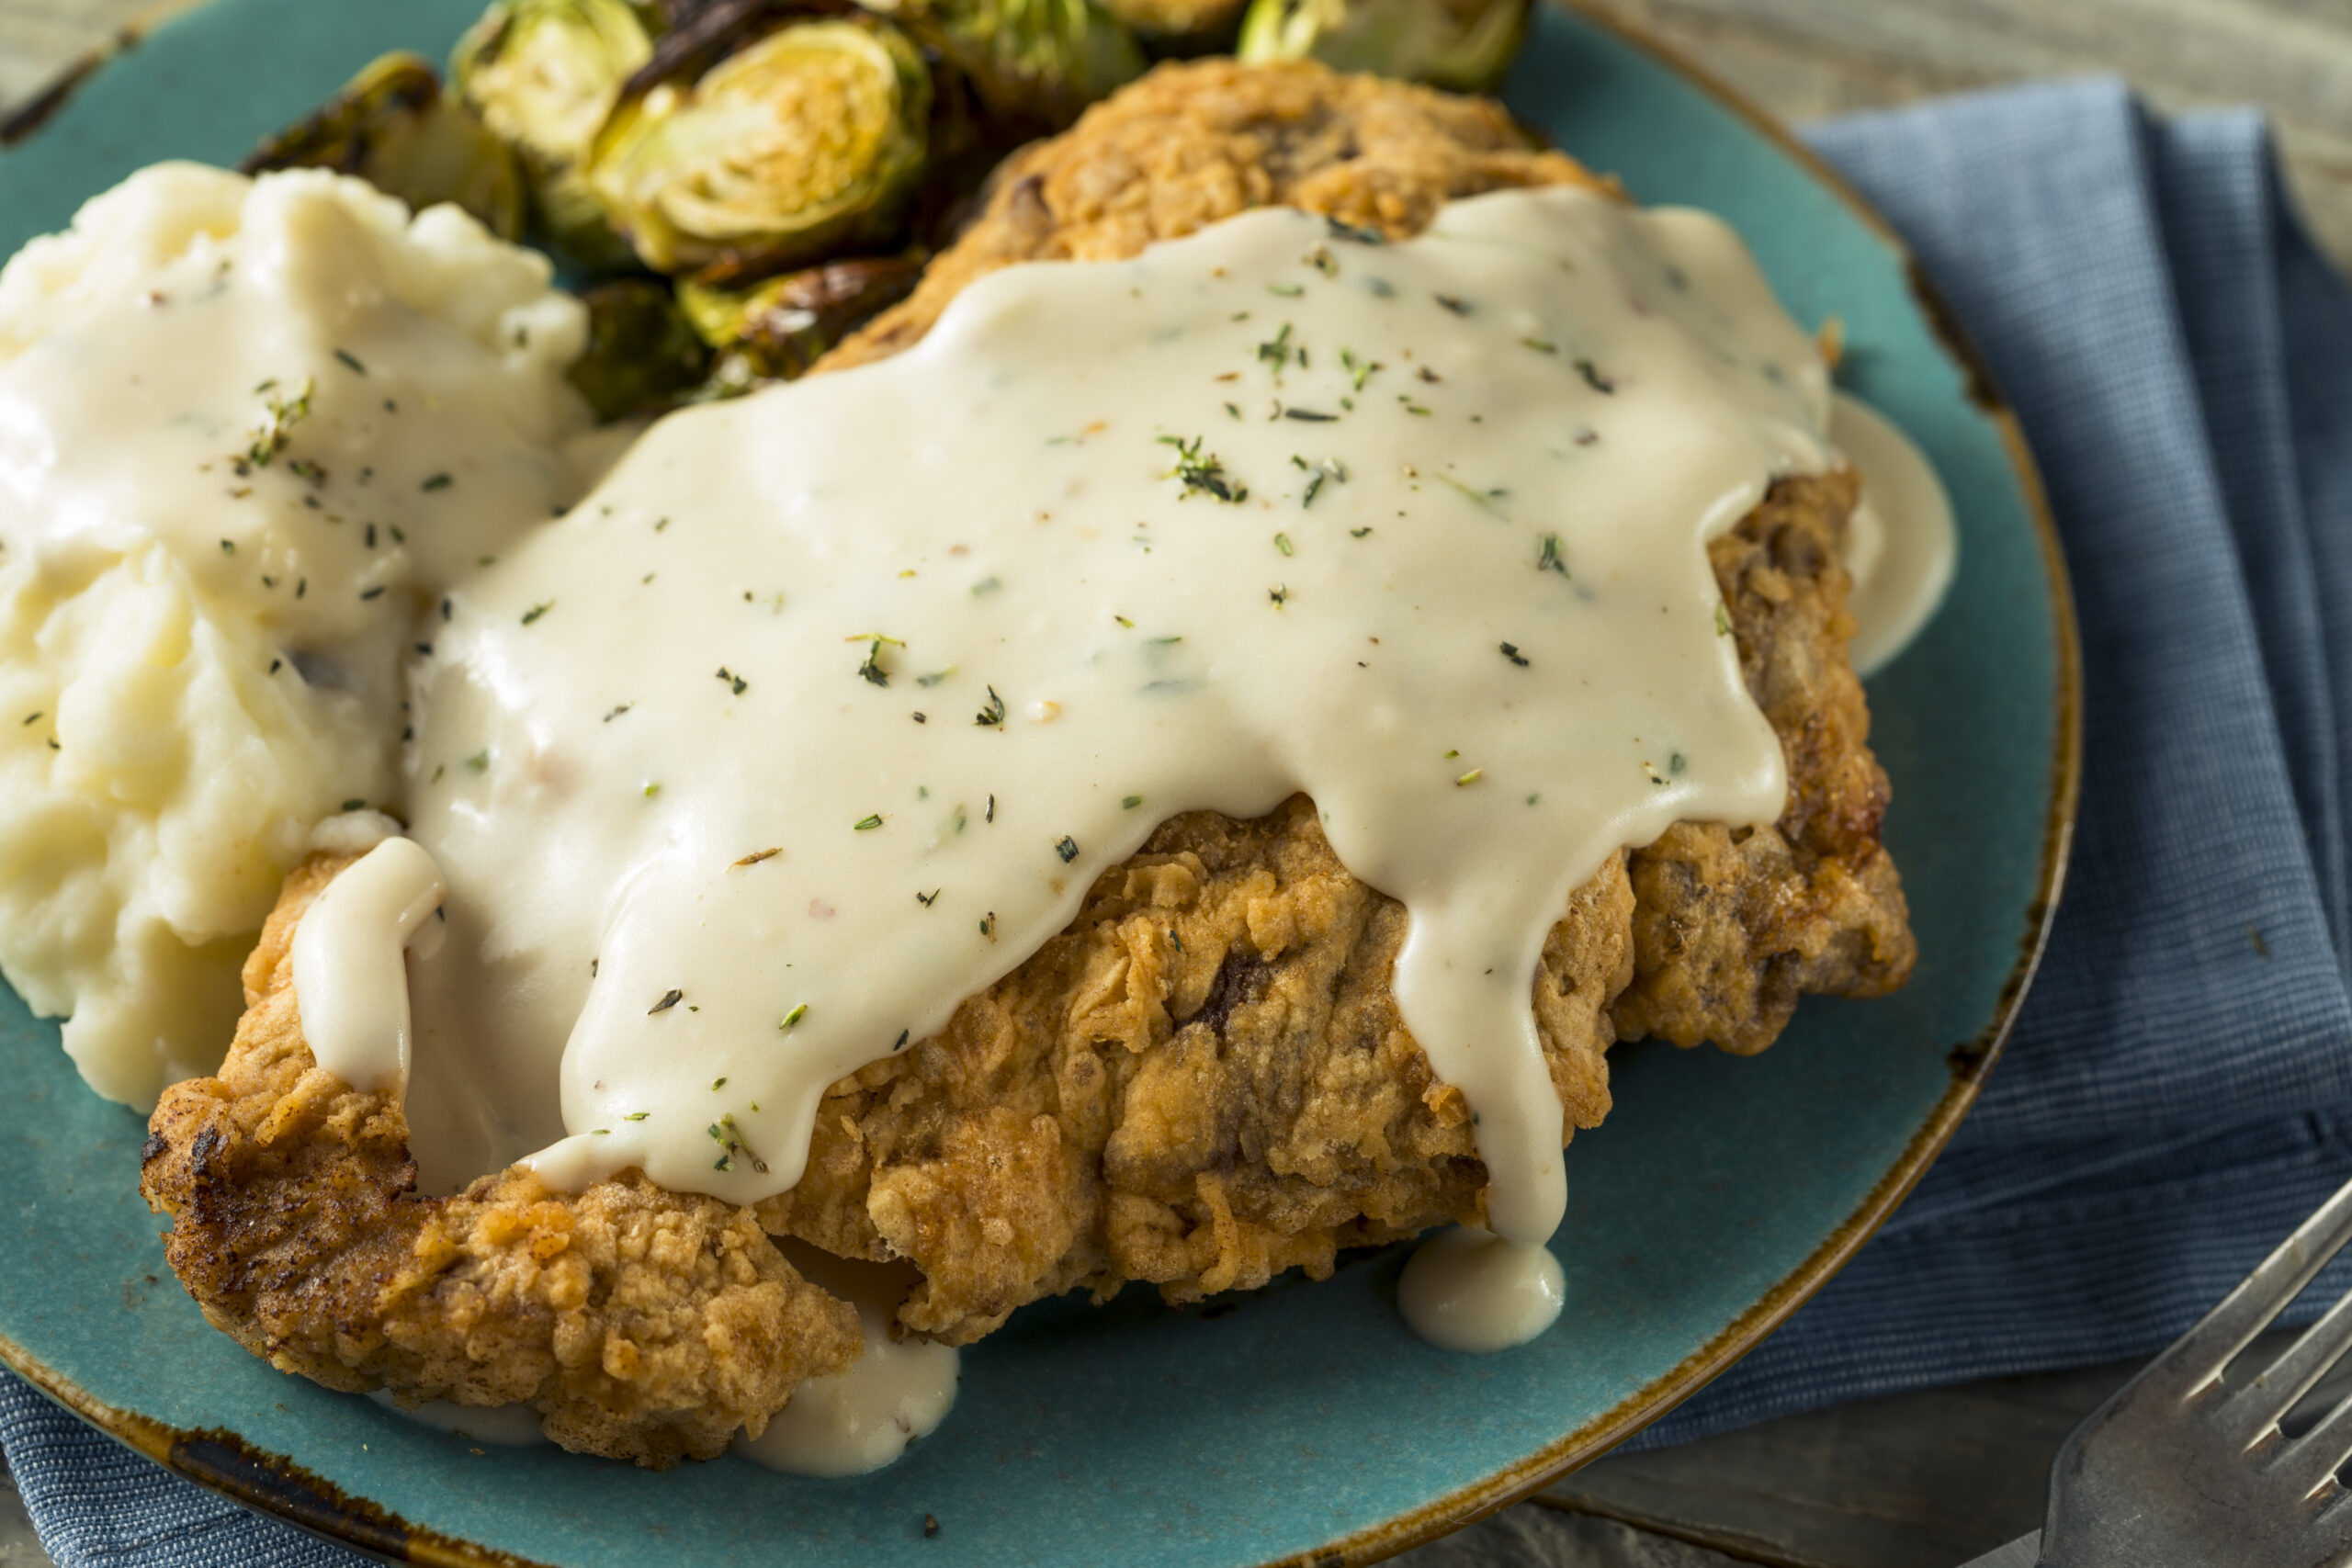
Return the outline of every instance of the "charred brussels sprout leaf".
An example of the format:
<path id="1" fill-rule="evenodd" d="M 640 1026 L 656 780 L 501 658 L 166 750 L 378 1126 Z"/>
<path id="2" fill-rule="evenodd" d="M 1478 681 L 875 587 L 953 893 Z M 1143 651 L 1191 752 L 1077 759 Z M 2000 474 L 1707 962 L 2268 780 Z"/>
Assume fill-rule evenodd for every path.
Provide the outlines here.
<path id="1" fill-rule="evenodd" d="M 294 167 L 321 167 L 359 176 L 417 209 L 454 201 L 502 238 L 516 239 L 523 231 L 525 202 L 523 176 L 514 153 L 461 106 L 444 96 L 431 64 L 416 54 L 387 53 L 367 66 L 322 108 L 260 144 L 240 165 L 246 174 Z"/>
<path id="2" fill-rule="evenodd" d="M 451 82 L 458 94 L 492 132 L 520 153 L 540 229 L 553 244 L 582 266 L 598 271 L 628 265 L 632 253 L 607 224 L 582 168 L 624 85 L 653 55 L 652 39 L 635 9 L 622 0 L 497 0 L 459 40 L 451 57 Z"/>
<path id="3" fill-rule="evenodd" d="M 924 258 L 919 252 L 899 256 L 847 260 L 796 272 L 745 290 L 721 290 L 689 281 L 679 285 L 679 301 L 701 339 L 762 379 L 791 379 L 803 374 L 826 352 L 865 321 L 909 295 L 921 276 Z"/>
<path id="4" fill-rule="evenodd" d="M 1528 22 L 1529 0 L 1251 0 L 1236 53 L 1250 63 L 1310 57 L 1338 69 L 1369 72 L 1466 92 L 1486 92 L 1497 85 L 1522 41 Z"/>
<path id="5" fill-rule="evenodd" d="M 607 422 L 636 412 L 655 412 L 678 404 L 704 379 L 713 355 L 682 311 L 666 285 L 652 279 L 630 278 L 594 286 L 582 296 L 589 312 L 589 344 L 566 374 L 601 419 Z"/>
<path id="6" fill-rule="evenodd" d="M 992 115 L 1059 128 L 1072 122 L 1084 108 L 1140 74 L 1147 62 L 1131 28 L 1090 0 L 861 0 L 872 10 L 892 17 L 967 77 Z"/>
<path id="7" fill-rule="evenodd" d="M 885 24 L 860 19 L 788 25 L 729 54 L 692 83 L 663 81 L 626 95 L 601 131 L 589 167 L 590 186 L 646 265 L 664 273 L 690 270 L 724 258 L 775 268 L 889 238 L 924 169 L 931 84 L 922 59 L 902 33 Z"/>

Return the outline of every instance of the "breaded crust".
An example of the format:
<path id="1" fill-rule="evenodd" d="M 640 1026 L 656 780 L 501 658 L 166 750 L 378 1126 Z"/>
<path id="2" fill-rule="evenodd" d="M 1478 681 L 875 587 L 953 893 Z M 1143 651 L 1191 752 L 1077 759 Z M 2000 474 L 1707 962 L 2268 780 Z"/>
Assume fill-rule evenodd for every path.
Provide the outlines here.
<path id="1" fill-rule="evenodd" d="M 798 1187 L 758 1207 L 759 1224 L 849 1258 L 912 1259 L 925 1279 L 899 1314 L 908 1329 L 967 1344 L 1044 1294 L 1148 1280 L 1173 1302 L 1262 1283 L 1286 1267 L 1328 1274 L 1339 1251 L 1481 1215 L 1486 1178 L 1462 1095 L 1433 1078 L 1388 989 L 1406 911 L 1341 867 L 1303 796 L 1250 823 L 1197 812 L 1163 823 L 1141 854 L 1098 878 L 1069 929 L 956 1012 L 947 1030 L 831 1086 Z M 173 1264 L 216 1323 L 277 1363 L 343 1388 L 385 1384 L 422 1397 L 531 1398 L 575 1447 L 652 1461 L 716 1450 L 727 1426 L 780 1407 L 792 1382 L 854 1351 L 848 1311 L 799 1281 L 735 1210 L 626 1179 L 564 1200 L 510 1171 L 439 1207 L 412 1197 L 398 1105 L 347 1091 L 311 1066 L 284 971 L 291 928 L 327 868 L 298 872 L 248 973 L 254 1003 L 222 1077 L 175 1089 L 158 1110 L 145 1190 L 175 1217 Z M 1867 746 L 1868 711 L 1846 656 L 1848 579 L 1837 554 L 1856 483 L 1847 471 L 1785 479 L 1710 552 L 1748 683 L 1788 756 L 1791 796 L 1778 824 L 1749 829 L 1688 824 L 1596 871 L 1551 931 L 1531 994 L 1567 1133 L 1597 1124 L 1610 1106 L 1604 1052 L 1617 1038 L 1652 1034 L 1750 1053 L 1770 1043 L 1804 992 L 1874 996 L 1903 983 L 1917 955 L 1895 870 L 1878 840 L 1888 785 Z M 910 346 L 972 278 L 1018 260 L 1122 257 L 1253 206 L 1283 201 L 1401 237 L 1419 231 L 1446 199 L 1506 186 L 1599 182 L 1564 155 L 1533 149 L 1498 106 L 1301 64 L 1251 68 L 1219 61 L 1162 68 L 1007 164 L 973 229 L 933 264 L 922 288 L 824 362 L 837 369 Z M 661 1336 L 606 1321 L 598 1305 L 646 1270 L 583 1262 L 586 1295 L 559 1307 L 545 1282 L 559 1264 L 529 1256 L 536 1224 L 591 1231 L 593 1258 L 627 1258 L 625 1237 L 669 1226 L 718 1241 L 691 1280 L 653 1272 Z M 737 1357 L 683 1348 L 755 1296 L 741 1342 L 775 1358 L 764 1382 Z M 614 1335 L 678 1368 L 650 1379 L 615 1369 Z"/>
<path id="2" fill-rule="evenodd" d="M 318 1066 L 302 1036 L 292 979 L 291 938 L 305 909 L 350 857 L 314 857 L 294 871 L 243 974 L 248 1007 L 219 1077 L 174 1085 L 159 1101 L 142 1156 L 141 1195 L 175 1221 L 165 1243 L 170 1264 L 213 1324 L 274 1365 L 344 1391 L 390 1388 L 407 1399 L 533 1405 L 548 1436 L 564 1447 L 665 1468 L 682 1458 L 715 1458 L 739 1427 L 759 1430 L 802 1378 L 846 1368 L 861 1348 L 856 1313 L 799 1279 L 744 1208 L 660 1190 L 634 1175 L 569 1195 L 552 1192 L 519 1166 L 446 1200 L 416 1197 L 404 1115 L 396 1099 L 353 1090 Z"/>

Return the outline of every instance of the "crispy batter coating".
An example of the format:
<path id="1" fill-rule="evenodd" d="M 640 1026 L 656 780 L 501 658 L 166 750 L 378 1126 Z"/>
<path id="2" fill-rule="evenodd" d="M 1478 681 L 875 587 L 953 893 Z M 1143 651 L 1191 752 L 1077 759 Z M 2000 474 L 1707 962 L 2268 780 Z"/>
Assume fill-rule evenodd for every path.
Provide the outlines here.
<path id="1" fill-rule="evenodd" d="M 898 353 L 923 337 L 949 300 L 980 275 L 1022 261 L 1122 259 L 1255 207 L 1289 205 L 1400 238 L 1421 231 L 1446 200 L 1501 189 L 1567 183 L 1614 189 L 1564 154 L 1536 149 L 1498 104 L 1366 75 L 1341 75 L 1312 61 L 1252 66 L 1217 59 L 1160 67 L 1090 110 L 1069 132 L 1015 152 L 995 173 L 979 217 L 955 244 L 933 262 L 913 294 L 832 351 L 819 368 L 842 368 Z"/>
<path id="2" fill-rule="evenodd" d="M 1044 1294 L 1148 1280 L 1173 1302 L 1261 1284 L 1290 1266 L 1327 1275 L 1339 1250 L 1482 1215 L 1485 1175 L 1462 1094 L 1434 1080 L 1388 989 L 1406 911 L 1341 867 L 1303 797 L 1254 822 L 1196 812 L 1164 823 L 1140 855 L 1100 876 L 1068 930 L 956 1013 L 946 1030 L 831 1086 L 799 1186 L 759 1206 L 758 1224 L 848 1258 L 912 1259 L 925 1279 L 899 1314 L 907 1329 L 967 1344 Z M 293 923 L 331 867 L 298 872 L 246 974 L 252 1006 L 222 1077 L 175 1089 L 157 1111 L 144 1190 L 175 1218 L 172 1261 L 214 1322 L 276 1363 L 341 1388 L 386 1384 L 421 1397 L 531 1400 L 569 1446 L 655 1461 L 717 1451 L 731 1425 L 761 1422 L 799 1377 L 845 1363 L 858 1337 L 848 1309 L 799 1280 L 738 1210 L 624 1179 L 565 1200 L 514 1171 L 443 1202 L 414 1199 L 399 1107 L 318 1072 L 300 1035 L 286 959 Z M 1836 552 L 1856 489 L 1846 471 L 1781 481 L 1711 553 L 1750 688 L 1784 745 L 1792 791 L 1780 822 L 1752 829 L 1687 824 L 1597 870 L 1549 935 L 1531 995 L 1570 1133 L 1608 1111 L 1607 1047 L 1643 1033 L 1752 1053 L 1771 1042 L 1802 993 L 1879 994 L 1902 983 L 1916 956 L 1898 879 L 1878 840 L 1888 784 L 1867 748 L 1867 709 L 1846 657 L 1848 578 Z M 1303 64 L 1250 68 L 1216 61 L 1161 68 L 1003 168 L 978 219 L 911 297 L 834 352 L 823 369 L 879 359 L 916 343 L 966 283 L 1019 260 L 1121 257 L 1253 206 L 1283 201 L 1401 237 L 1423 229 L 1444 200 L 1504 186 L 1598 182 L 1567 157 L 1532 148 L 1498 106 Z"/>
<path id="3" fill-rule="evenodd" d="M 446 1200 L 416 1197 L 404 1115 L 396 1099 L 355 1091 L 318 1066 L 301 1033 L 292 979 L 291 938 L 303 911 L 349 857 L 315 857 L 294 871 L 243 973 L 248 1008 L 220 1075 L 167 1089 L 153 1115 L 142 1161 L 141 1194 L 175 1222 L 165 1244 L 171 1266 L 214 1325 L 278 1368 L 348 1392 L 389 1387 L 406 1399 L 534 1405 L 548 1437 L 567 1448 L 665 1468 L 683 1457 L 715 1458 L 739 1427 L 759 1431 L 801 1378 L 846 1368 L 861 1348 L 856 1313 L 799 1279 L 747 1211 L 704 1197 L 669 1193 L 631 1174 L 571 1196 L 550 1192 L 519 1166 Z"/>

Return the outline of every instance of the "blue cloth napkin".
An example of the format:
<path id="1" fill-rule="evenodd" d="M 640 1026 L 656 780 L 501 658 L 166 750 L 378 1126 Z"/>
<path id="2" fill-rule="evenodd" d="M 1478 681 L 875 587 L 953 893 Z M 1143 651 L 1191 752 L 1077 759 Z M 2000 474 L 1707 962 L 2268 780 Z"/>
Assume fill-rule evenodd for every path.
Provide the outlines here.
<path id="1" fill-rule="evenodd" d="M 2262 120 L 2243 111 L 2151 120 L 2116 83 L 2094 81 L 2007 90 L 1831 123 L 1812 137 L 1907 237 L 2018 409 L 2049 486 L 2075 581 L 2087 664 L 2086 776 L 2074 872 L 2048 954 L 2004 1062 L 1953 1145 L 1884 1232 L 1778 1336 L 1637 1441 L 1653 1446 L 1869 1393 L 2145 1353 L 2176 1335 L 2352 1171 L 2352 1005 L 2346 829 L 2352 795 L 2352 301 L 2286 209 Z M 179 1483 L 0 1376 L 0 1442 L 50 1551 L 68 1566 L 342 1568 L 359 1559 Z M 2349 1265 L 2324 1276 L 2313 1295 L 2352 1285 Z"/>

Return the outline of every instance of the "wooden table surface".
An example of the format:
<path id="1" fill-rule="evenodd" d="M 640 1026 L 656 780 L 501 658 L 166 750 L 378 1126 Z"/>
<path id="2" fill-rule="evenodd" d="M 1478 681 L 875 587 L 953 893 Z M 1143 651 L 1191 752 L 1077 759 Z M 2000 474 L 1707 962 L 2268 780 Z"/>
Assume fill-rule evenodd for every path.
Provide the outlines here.
<path id="1" fill-rule="evenodd" d="M 2047 1465 L 2057 1442 L 2131 1371 L 2112 1366 L 1898 1396 L 1784 1420 L 1665 1452 L 1606 1459 L 1553 1486 L 1540 1498 L 1401 1561 L 1414 1568 L 1716 1568 L 1741 1562 L 1788 1568 L 1950 1568 L 2038 1525 Z M 2352 0 L 1593 0 L 1604 9 L 1651 30 L 1768 108 L 1792 120 L 2025 78 L 2112 71 L 2124 75 L 2158 108 L 2254 102 L 2272 115 L 2295 192 L 2322 245 L 2352 270 Z M 154 0 L 0 0 L 0 106 L 22 101 L 130 19 L 154 9 Z M 0 1475 L 0 1568 L 47 1563 Z"/>

